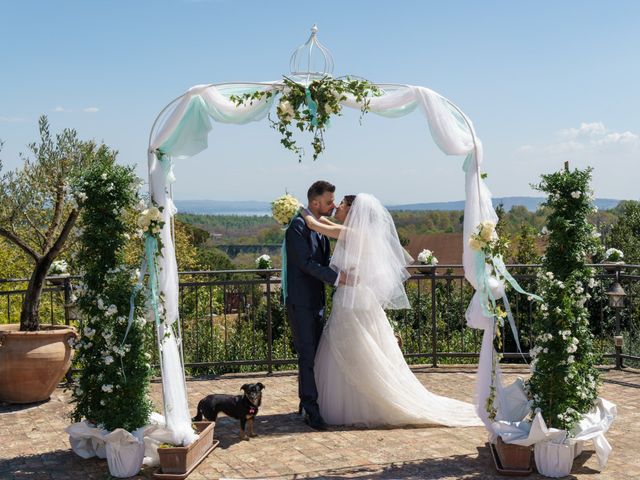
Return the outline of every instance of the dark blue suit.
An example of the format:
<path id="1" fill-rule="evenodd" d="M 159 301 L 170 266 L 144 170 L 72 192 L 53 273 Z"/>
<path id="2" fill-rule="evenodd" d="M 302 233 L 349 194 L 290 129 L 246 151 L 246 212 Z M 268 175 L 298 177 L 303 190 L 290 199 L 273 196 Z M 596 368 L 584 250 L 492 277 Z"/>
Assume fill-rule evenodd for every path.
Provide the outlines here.
<path id="1" fill-rule="evenodd" d="M 299 396 L 301 405 L 311 418 L 319 418 L 319 411 L 317 401 L 318 394 L 314 374 L 314 364 L 316 352 L 323 328 L 323 316 L 326 298 L 324 283 L 334 285 L 339 275 L 329 267 L 330 255 L 330 244 L 329 239 L 309 229 L 302 217 L 296 217 L 286 231 L 287 279 L 287 289 L 286 308 L 295 346 L 298 356 L 299 378 Z"/>

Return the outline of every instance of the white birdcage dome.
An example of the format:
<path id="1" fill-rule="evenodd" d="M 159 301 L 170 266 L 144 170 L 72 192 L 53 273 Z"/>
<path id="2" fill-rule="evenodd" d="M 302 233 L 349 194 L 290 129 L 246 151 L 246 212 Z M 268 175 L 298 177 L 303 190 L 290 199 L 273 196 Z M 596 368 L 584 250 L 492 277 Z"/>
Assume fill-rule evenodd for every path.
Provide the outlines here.
<path id="1" fill-rule="evenodd" d="M 334 66 L 333 58 L 329 50 L 318 41 L 317 37 L 318 27 L 314 24 L 311 30 L 311 34 L 307 42 L 297 48 L 293 53 L 290 60 L 290 74 L 294 79 L 299 80 L 307 81 L 332 75 Z"/>

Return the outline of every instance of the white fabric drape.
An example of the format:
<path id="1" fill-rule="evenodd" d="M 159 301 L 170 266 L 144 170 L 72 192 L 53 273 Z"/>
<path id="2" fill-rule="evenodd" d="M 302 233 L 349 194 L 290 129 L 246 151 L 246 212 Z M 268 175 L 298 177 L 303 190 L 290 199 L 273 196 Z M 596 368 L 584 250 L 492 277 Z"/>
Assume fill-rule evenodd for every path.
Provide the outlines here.
<path id="1" fill-rule="evenodd" d="M 170 219 L 175 212 L 168 185 L 172 178 L 170 167 L 172 160 L 191 156 L 205 149 L 212 121 L 241 124 L 264 119 L 277 96 L 238 107 L 229 99 L 230 95 L 268 89 L 281 89 L 284 83 L 277 81 L 252 84 L 244 83 L 215 86 L 199 85 L 189 90 L 166 110 L 166 118 L 150 140 L 149 159 L 150 191 L 153 199 L 158 205 L 165 206 L 165 226 L 161 234 L 164 247 L 159 263 L 160 288 L 165 298 L 166 324 L 170 325 L 178 319 L 178 280 L 174 249 L 171 236 Z M 477 287 L 477 273 L 472 253 L 468 247 L 468 239 L 478 224 L 484 220 L 497 221 L 489 191 L 480 177 L 479 168 L 482 162 L 482 147 L 468 118 L 445 98 L 429 89 L 417 86 L 382 85 L 383 95 L 369 99 L 369 108 L 372 113 L 390 117 L 403 116 L 419 107 L 426 116 L 431 134 L 439 148 L 448 155 L 465 155 L 466 192 L 463 263 L 466 277 L 473 286 Z M 472 303 L 467 313 L 468 326 L 485 330 L 481 352 L 476 389 L 476 402 L 479 414 L 491 430 L 483 404 L 489 392 L 491 373 L 493 322 L 483 315 L 482 309 Z M 176 397 L 186 398 L 182 365 L 165 365 L 164 369 L 181 370 L 177 377 L 169 379 L 163 374 L 163 389 L 182 389 Z M 353 98 L 349 97 L 341 103 L 349 108 L 361 108 Z M 175 412 L 166 409 L 167 425 L 172 425 L 171 417 Z M 156 154 L 156 149 L 161 149 L 164 155 L 161 163 Z M 165 364 L 169 360 L 163 355 Z"/>

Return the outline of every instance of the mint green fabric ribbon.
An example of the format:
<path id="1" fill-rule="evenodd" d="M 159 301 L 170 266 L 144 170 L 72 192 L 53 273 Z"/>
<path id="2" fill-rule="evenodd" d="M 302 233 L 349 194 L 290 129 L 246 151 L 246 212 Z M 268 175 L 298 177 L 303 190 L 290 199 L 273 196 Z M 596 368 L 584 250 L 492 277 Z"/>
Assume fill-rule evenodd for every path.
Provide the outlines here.
<path id="1" fill-rule="evenodd" d="M 318 104 L 312 99 L 310 89 L 307 87 L 305 90 L 305 102 L 310 112 L 311 118 L 311 123 L 315 128 L 318 124 L 317 112 L 318 108 Z"/>
<path id="2" fill-rule="evenodd" d="M 147 264 L 147 269 L 149 276 L 148 284 L 149 292 L 149 298 L 153 310 L 156 326 L 160 326 L 160 317 L 158 305 L 159 291 L 159 281 L 155 258 L 158 251 L 158 241 L 156 237 L 147 233 L 145 240 L 145 256 Z"/>
<path id="3" fill-rule="evenodd" d="M 494 297 L 489 284 L 489 276 L 486 270 L 486 260 L 484 252 L 477 250 L 475 259 L 476 263 L 476 276 L 478 288 L 482 295 L 481 302 L 483 313 L 486 317 L 492 317 L 493 315 L 487 307 L 490 302 L 495 312 L 496 304 L 496 300 Z M 544 301 L 540 296 L 525 291 L 512 276 L 508 271 L 501 256 L 495 256 L 492 260 L 496 271 L 519 293 L 525 295 L 537 301 Z M 519 353 L 523 355 L 520 344 L 519 337 L 514 318 L 505 292 L 502 298 L 510 327 L 516 343 Z"/>
<path id="4" fill-rule="evenodd" d="M 149 270 L 149 299 L 153 309 L 156 325 L 159 325 L 158 295 L 159 285 L 155 261 L 155 257 L 158 247 L 157 237 L 145 232 L 145 252 L 141 264 L 137 283 L 134 287 L 130 299 L 130 307 L 127 327 L 121 343 L 121 348 L 123 347 L 134 320 L 135 306 L 135 299 L 137 295 L 142 288 L 145 275 Z M 124 381 L 126 382 L 126 378 L 122 356 L 120 359 Z"/>
<path id="5" fill-rule="evenodd" d="M 286 232 L 291 225 L 294 219 L 300 215 L 299 211 L 293 216 L 288 225 L 284 228 L 285 234 L 282 242 L 281 253 L 282 262 L 281 275 L 281 289 L 282 293 L 283 301 L 286 305 L 287 294 L 288 296 L 287 285 L 287 265 L 286 242 Z"/>

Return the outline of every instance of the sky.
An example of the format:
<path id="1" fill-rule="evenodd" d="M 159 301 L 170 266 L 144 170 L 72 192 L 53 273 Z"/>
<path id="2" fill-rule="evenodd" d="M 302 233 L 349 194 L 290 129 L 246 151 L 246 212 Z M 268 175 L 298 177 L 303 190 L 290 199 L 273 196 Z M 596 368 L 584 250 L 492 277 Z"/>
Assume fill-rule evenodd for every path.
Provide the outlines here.
<path id="1" fill-rule="evenodd" d="M 312 24 L 318 24 L 318 40 L 331 51 L 335 63 L 334 76 L 356 75 L 374 82 L 411 84 L 429 87 L 454 102 L 470 117 L 484 146 L 487 183 L 494 196 L 540 196 L 530 185 L 569 162 L 572 167 L 594 167 L 592 189 L 599 198 L 639 199 L 640 175 L 640 2 L 634 0 L 496 1 L 343 1 L 325 0 L 321 2 L 234 0 L 113 1 L 0 0 L 0 139 L 5 143 L 0 155 L 4 171 L 19 167 L 28 144 L 37 140 L 37 117 L 47 115 L 54 132 L 73 127 L 81 138 L 102 141 L 119 152 L 118 162 L 136 166 L 137 173 L 146 180 L 146 152 L 150 128 L 163 107 L 194 84 L 276 80 L 289 73 L 289 55 L 308 39 Z M 463 157 L 446 156 L 435 147 L 424 116 L 419 111 L 395 120 L 367 114 L 360 126 L 357 111 L 332 120 L 324 154 L 314 162 L 310 156 L 299 163 L 296 156 L 280 146 L 278 134 L 264 121 L 242 126 L 214 125 L 207 150 L 193 158 L 177 161 L 174 197 L 178 200 L 271 200 L 287 191 L 303 199 L 309 184 L 321 178 L 337 185 L 337 195 L 370 192 L 388 205 L 464 199 Z"/>

